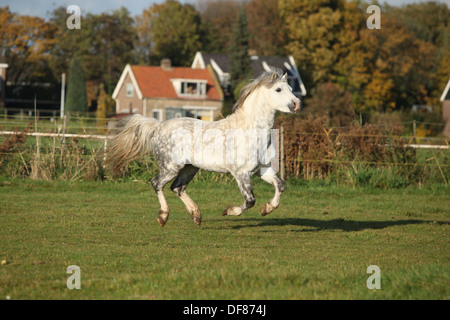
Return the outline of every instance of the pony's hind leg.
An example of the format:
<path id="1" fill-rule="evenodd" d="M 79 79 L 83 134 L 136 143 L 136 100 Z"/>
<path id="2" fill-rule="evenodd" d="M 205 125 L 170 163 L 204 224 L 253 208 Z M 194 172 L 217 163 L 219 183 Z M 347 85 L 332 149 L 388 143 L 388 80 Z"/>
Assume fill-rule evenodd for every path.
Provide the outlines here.
<path id="1" fill-rule="evenodd" d="M 191 217 L 196 224 L 200 226 L 202 218 L 198 205 L 192 200 L 186 192 L 187 186 L 192 179 L 198 171 L 199 169 L 191 165 L 186 165 L 178 174 L 171 186 L 171 190 L 180 198 L 185 205 L 187 210 L 191 216 Z"/>
<path id="2" fill-rule="evenodd" d="M 240 206 L 231 206 L 225 209 L 222 213 L 222 215 L 230 215 L 239 216 L 245 211 L 253 207 L 255 203 L 255 197 L 252 190 L 250 176 L 249 172 L 244 174 L 234 175 L 237 182 L 242 195 L 243 195 L 245 202 Z"/>
<path id="3" fill-rule="evenodd" d="M 261 168 L 261 178 L 265 181 L 273 185 L 275 189 L 275 194 L 271 201 L 263 206 L 261 210 L 261 215 L 264 216 L 270 213 L 278 207 L 280 202 L 281 196 L 285 189 L 285 185 L 283 180 L 278 177 L 273 169 L 269 167 L 270 168 Z"/>
<path id="4" fill-rule="evenodd" d="M 159 202 L 161 207 L 158 212 L 158 216 L 157 220 L 160 225 L 164 226 L 168 219 L 170 210 L 164 195 L 163 190 L 164 186 L 174 178 L 178 173 L 178 171 L 170 171 L 162 170 L 158 175 L 151 180 L 151 183 L 158 197 Z"/>

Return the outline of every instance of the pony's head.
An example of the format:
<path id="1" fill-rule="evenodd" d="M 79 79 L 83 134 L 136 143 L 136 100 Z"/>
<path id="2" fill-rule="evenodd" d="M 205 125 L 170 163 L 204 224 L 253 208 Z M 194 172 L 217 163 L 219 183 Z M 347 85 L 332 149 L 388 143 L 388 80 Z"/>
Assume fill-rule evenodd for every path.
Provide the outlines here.
<path id="1" fill-rule="evenodd" d="M 245 101 L 253 94 L 257 94 L 263 101 L 265 105 L 274 110 L 287 113 L 295 113 L 299 111 L 301 102 L 292 92 L 292 89 L 287 82 L 287 75 L 282 73 L 281 69 L 274 69 L 270 72 L 265 72 L 259 77 L 248 84 L 241 90 L 239 98 L 233 108 L 233 112 L 237 109 L 243 106 Z"/>

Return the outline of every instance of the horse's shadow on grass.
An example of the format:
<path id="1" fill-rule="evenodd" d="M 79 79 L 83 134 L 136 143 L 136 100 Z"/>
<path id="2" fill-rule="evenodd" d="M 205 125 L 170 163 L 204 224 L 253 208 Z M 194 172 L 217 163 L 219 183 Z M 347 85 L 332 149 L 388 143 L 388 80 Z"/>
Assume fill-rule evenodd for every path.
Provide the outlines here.
<path id="1" fill-rule="evenodd" d="M 383 229 L 389 227 L 419 224 L 442 225 L 449 225 L 450 223 L 445 221 L 419 220 L 412 219 L 404 220 L 367 221 L 346 220 L 342 218 L 327 220 L 314 219 L 296 218 L 245 218 L 238 221 L 246 223 L 231 226 L 230 229 L 237 229 L 263 227 L 283 227 L 287 226 L 300 227 L 306 227 L 308 228 L 296 229 L 291 229 L 291 231 L 304 232 L 315 232 L 327 230 L 340 230 L 346 232 Z"/>

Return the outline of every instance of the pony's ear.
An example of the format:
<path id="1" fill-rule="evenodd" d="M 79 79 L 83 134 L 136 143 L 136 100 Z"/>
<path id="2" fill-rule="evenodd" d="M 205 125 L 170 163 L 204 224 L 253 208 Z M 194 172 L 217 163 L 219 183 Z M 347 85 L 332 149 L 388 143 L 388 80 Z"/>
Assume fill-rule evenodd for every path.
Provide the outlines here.
<path id="1" fill-rule="evenodd" d="M 271 76 L 271 81 L 275 80 L 277 76 L 277 73 L 275 72 L 273 72 Z"/>
<path id="2" fill-rule="evenodd" d="M 287 78 L 287 73 L 285 73 L 282 78 L 284 80 L 288 79 Z"/>

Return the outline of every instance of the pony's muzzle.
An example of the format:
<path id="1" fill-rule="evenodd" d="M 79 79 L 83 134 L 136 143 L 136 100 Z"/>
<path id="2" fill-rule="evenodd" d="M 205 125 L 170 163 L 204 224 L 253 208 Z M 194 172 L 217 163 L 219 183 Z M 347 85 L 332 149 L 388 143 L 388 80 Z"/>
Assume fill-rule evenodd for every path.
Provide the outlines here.
<path id="1" fill-rule="evenodd" d="M 300 99 L 296 98 L 294 99 L 293 100 L 294 106 L 295 106 L 293 110 L 292 111 L 292 107 L 291 110 L 294 114 L 295 113 L 299 111 L 301 107 L 301 103 Z"/>

